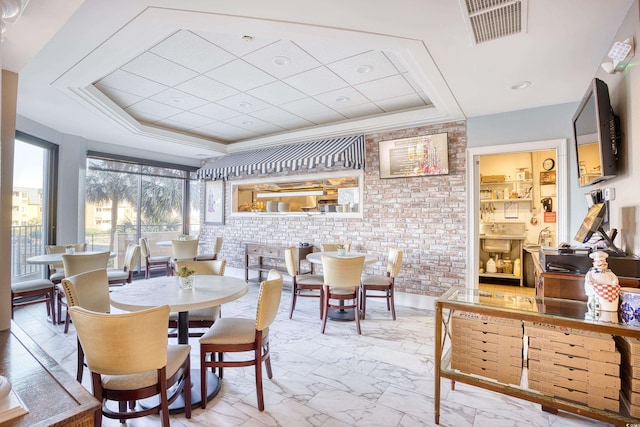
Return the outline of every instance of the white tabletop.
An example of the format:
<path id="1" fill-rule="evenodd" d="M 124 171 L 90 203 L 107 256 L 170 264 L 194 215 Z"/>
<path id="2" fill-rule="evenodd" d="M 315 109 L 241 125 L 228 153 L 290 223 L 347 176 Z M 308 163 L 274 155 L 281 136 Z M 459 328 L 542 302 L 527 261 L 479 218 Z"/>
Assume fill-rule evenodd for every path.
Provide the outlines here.
<path id="1" fill-rule="evenodd" d="M 158 246 L 171 247 L 172 245 L 171 240 L 166 240 L 164 241 L 157 241 L 155 244 Z M 205 242 L 203 241 L 199 241 L 198 245 L 205 245 Z"/>
<path id="2" fill-rule="evenodd" d="M 111 303 L 116 308 L 129 311 L 141 310 L 163 305 L 169 305 L 172 311 L 183 312 L 216 306 L 238 299 L 247 293 L 248 285 L 244 280 L 227 276 L 197 275 L 194 281 L 194 287 L 188 290 L 180 289 L 177 276 L 165 276 L 144 280 L 139 280 L 118 288 L 113 288 L 110 293 Z"/>
<path id="3" fill-rule="evenodd" d="M 51 254 L 46 254 L 34 256 L 26 259 L 27 264 L 49 264 L 62 263 L 63 260 L 62 257 L 66 253 L 49 253 Z M 75 255 L 87 255 L 101 253 L 105 251 L 85 251 L 83 252 L 75 252 L 74 256 Z M 116 256 L 115 252 L 110 252 L 110 259 Z"/>
<path id="4" fill-rule="evenodd" d="M 306 258 L 310 263 L 317 264 L 322 264 L 321 256 L 324 255 L 337 258 L 353 258 L 363 256 L 365 257 L 364 264 L 372 264 L 377 262 L 378 260 L 377 256 L 375 255 L 365 253 L 353 252 L 348 252 L 344 255 L 338 255 L 338 251 L 328 251 L 326 252 L 315 252 L 307 255 Z"/>

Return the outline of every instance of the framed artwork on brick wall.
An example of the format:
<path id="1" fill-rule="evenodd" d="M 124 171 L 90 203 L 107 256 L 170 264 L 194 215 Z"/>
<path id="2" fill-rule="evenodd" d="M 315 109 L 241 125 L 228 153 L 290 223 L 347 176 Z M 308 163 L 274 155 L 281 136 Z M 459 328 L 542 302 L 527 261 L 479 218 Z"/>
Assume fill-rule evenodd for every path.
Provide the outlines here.
<path id="1" fill-rule="evenodd" d="M 224 185 L 224 181 L 220 180 L 212 180 L 205 183 L 204 212 L 205 212 L 204 221 L 207 224 L 211 224 L 224 225 L 224 200 L 225 196 Z"/>
<path id="2" fill-rule="evenodd" d="M 419 136 L 379 142 L 379 150 L 380 178 L 420 177 L 434 175 L 445 175 L 449 173 L 448 162 L 448 133 L 443 133 Z"/>

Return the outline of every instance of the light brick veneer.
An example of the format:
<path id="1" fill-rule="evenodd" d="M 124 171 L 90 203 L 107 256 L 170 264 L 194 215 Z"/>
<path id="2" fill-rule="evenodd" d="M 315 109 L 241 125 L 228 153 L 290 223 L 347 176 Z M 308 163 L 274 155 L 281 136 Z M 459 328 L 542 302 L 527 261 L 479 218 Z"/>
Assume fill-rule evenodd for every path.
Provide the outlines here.
<path id="1" fill-rule="evenodd" d="M 466 216 L 466 172 L 465 168 L 466 126 L 464 121 L 440 124 L 366 135 L 366 167 L 364 177 L 364 218 L 329 218 L 321 216 L 261 217 L 233 218 L 229 216 L 230 186 L 226 186 L 226 218 L 224 226 L 202 224 L 201 239 L 211 243 L 217 234 L 224 237 L 223 256 L 231 267 L 244 268 L 244 243 L 252 242 L 285 246 L 304 241 L 319 247 L 321 242 L 340 240 L 352 241 L 352 250 L 380 254 L 381 263 L 366 268 L 368 272 L 383 273 L 388 248 L 396 247 L 404 251 L 402 270 L 396 282 L 396 291 L 436 297 L 452 286 L 465 284 L 467 263 L 465 258 L 467 241 Z M 448 132 L 449 175 L 412 178 L 379 179 L 378 141 L 438 133 Z M 297 171 L 286 175 L 301 175 L 309 171 Z M 313 173 L 327 171 L 315 169 Z M 248 179 L 256 179 L 255 174 Z"/>

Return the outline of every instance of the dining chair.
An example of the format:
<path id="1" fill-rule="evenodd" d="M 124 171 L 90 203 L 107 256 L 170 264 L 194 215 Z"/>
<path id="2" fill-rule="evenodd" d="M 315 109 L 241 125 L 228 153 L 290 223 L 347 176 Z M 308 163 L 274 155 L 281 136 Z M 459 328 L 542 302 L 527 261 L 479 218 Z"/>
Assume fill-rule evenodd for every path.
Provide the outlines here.
<path id="1" fill-rule="evenodd" d="M 61 285 L 64 291 L 68 307 L 78 306 L 94 312 L 109 313 L 111 309 L 109 291 L 109 283 L 106 269 L 99 269 L 79 274 L 63 279 Z M 76 378 L 81 384 L 85 361 L 83 349 L 78 339 L 77 346 L 77 373 Z"/>
<path id="2" fill-rule="evenodd" d="M 341 244 L 339 243 L 321 243 L 321 251 L 324 252 L 334 252 L 338 250 L 338 245 L 342 245 L 347 252 L 350 251 L 351 246 L 351 242 L 346 242 Z"/>
<path id="3" fill-rule="evenodd" d="M 200 261 L 203 260 L 214 260 L 218 259 L 219 254 L 220 254 L 223 242 L 223 237 L 219 236 L 217 237 L 216 237 L 213 249 L 213 252 L 211 253 L 200 254 L 196 256 L 196 260 Z"/>
<path id="4" fill-rule="evenodd" d="M 139 244 L 130 243 L 127 247 L 123 261 L 123 265 L 121 269 L 112 268 L 108 268 L 107 271 L 109 281 L 109 285 L 123 285 L 132 281 L 133 271 L 137 264 L 140 257 L 141 248 Z"/>
<path id="5" fill-rule="evenodd" d="M 323 299 L 322 322 L 321 332 L 324 334 L 330 308 L 342 310 L 353 309 L 355 313 L 355 317 L 357 333 L 361 334 L 359 307 L 360 305 L 360 286 L 365 257 L 364 256 L 344 258 L 340 258 L 322 255 L 322 261 L 324 277 L 323 292 Z M 332 300 L 338 301 L 338 304 L 330 302 Z M 351 303 L 346 303 L 346 301 L 354 301 Z"/>
<path id="6" fill-rule="evenodd" d="M 193 310 L 189 311 L 189 337 L 199 337 L 203 335 L 203 332 L 191 331 L 191 329 L 197 329 L 208 328 L 213 325 L 217 318 L 221 316 L 221 310 L 220 306 L 215 306 L 202 309 Z M 186 267 L 194 270 L 196 275 L 212 275 L 223 276 L 226 266 L 226 260 L 210 260 L 208 261 L 178 261 L 176 265 L 177 270 Z M 178 313 L 172 312 L 169 317 L 169 328 L 177 331 L 178 325 Z M 177 332 L 170 332 L 168 337 L 177 337 Z"/>
<path id="7" fill-rule="evenodd" d="M 174 270 L 177 261 L 183 261 L 190 260 L 195 261 L 197 256 L 199 241 L 196 237 L 196 239 L 184 240 L 171 240 L 172 250 L 172 261 Z"/>
<path id="8" fill-rule="evenodd" d="M 96 252 L 98 253 L 78 254 L 63 254 L 62 256 L 65 275 L 69 277 L 86 272 L 101 269 L 106 269 L 110 256 L 110 252 Z M 64 290 L 60 284 L 56 284 L 57 302 L 57 316 L 58 322 L 62 322 L 62 307 L 68 307 Z M 70 318 L 67 310 L 64 320 L 64 333 L 68 333 Z"/>
<path id="9" fill-rule="evenodd" d="M 58 262 L 60 263 L 49 264 L 49 279 L 55 284 L 59 284 L 65 275 L 62 262 Z M 46 245 L 45 248 L 45 253 L 49 254 L 60 253 L 65 253 L 68 245 Z M 87 247 L 87 243 L 79 243 L 71 245 L 75 252 L 85 252 Z"/>
<path id="10" fill-rule="evenodd" d="M 291 247 L 284 250 L 287 273 L 292 277 L 292 296 L 289 319 L 292 319 L 293 312 L 295 308 L 298 297 L 312 297 L 319 298 L 319 310 L 320 318 L 322 318 L 322 304 L 324 276 L 315 274 L 299 274 L 299 264 L 297 254 L 298 253 L 295 247 Z"/>
<path id="11" fill-rule="evenodd" d="M 166 326 L 170 310 L 168 304 L 145 310 L 127 313 L 111 314 L 94 312 L 74 305 L 68 309 L 75 326 L 81 344 L 84 350 L 88 369 L 91 373 L 93 394 L 102 404 L 102 413 L 97 411 L 95 417 L 95 426 L 101 426 L 103 416 L 118 420 L 122 423 L 129 419 L 160 413 L 162 425 L 169 426 L 169 406 L 181 393 L 184 398 L 186 419 L 191 417 L 190 346 L 185 344 L 179 345 L 169 345 L 166 333 Z M 159 401 L 148 408 L 135 407 L 135 401 L 148 398 L 158 396 Z M 118 403 L 118 411 L 111 405 L 107 405 L 109 401 Z"/>
<path id="12" fill-rule="evenodd" d="M 402 261 L 403 253 L 401 250 L 392 247 L 389 251 L 386 271 L 385 275 L 362 275 L 360 291 L 361 293 L 361 317 L 364 319 L 366 315 L 366 298 L 386 298 L 387 310 L 391 312 L 393 320 L 396 320 L 395 304 L 394 299 L 394 293 L 395 279 L 399 273 Z M 369 292 L 375 292 L 370 295 Z"/>
<path id="13" fill-rule="evenodd" d="M 45 302 L 46 304 L 47 316 L 51 316 L 52 323 L 56 323 L 54 304 L 55 298 L 55 285 L 50 279 L 34 279 L 29 281 L 15 282 L 11 282 L 11 319 L 13 319 L 15 307 Z"/>
<path id="14" fill-rule="evenodd" d="M 139 241 L 141 255 L 145 260 L 145 279 L 150 279 L 151 271 L 156 270 L 165 269 L 165 275 L 168 276 L 172 274 L 171 265 L 171 256 L 152 256 L 150 247 L 149 242 L 147 237 L 141 237 Z"/>
<path id="15" fill-rule="evenodd" d="M 267 280 L 261 282 L 258 298 L 255 318 L 222 318 L 216 321 L 210 329 L 200 338 L 201 386 L 201 396 L 207 396 L 207 387 L 206 374 L 207 368 L 218 369 L 219 378 L 223 379 L 223 367 L 237 367 L 254 366 L 258 407 L 259 411 L 264 411 L 264 401 L 262 381 L 262 362 L 265 366 L 268 378 L 273 378 L 270 360 L 269 329 L 277 314 L 282 292 L 283 277 L 277 270 L 273 269 L 268 272 Z M 224 360 L 224 353 L 236 353 L 252 352 L 253 356 L 247 359 Z M 206 398 L 201 398 L 201 407 L 205 410 L 207 402 Z"/>

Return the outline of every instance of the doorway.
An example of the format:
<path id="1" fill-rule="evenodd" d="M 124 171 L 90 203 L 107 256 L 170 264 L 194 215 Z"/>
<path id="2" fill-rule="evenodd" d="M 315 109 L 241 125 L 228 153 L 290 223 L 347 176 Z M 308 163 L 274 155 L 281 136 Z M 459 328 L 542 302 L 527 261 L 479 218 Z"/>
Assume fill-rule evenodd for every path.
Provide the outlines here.
<path id="1" fill-rule="evenodd" d="M 565 139 L 561 139 L 473 148 L 467 149 L 468 197 L 468 227 L 469 233 L 467 287 L 477 289 L 482 277 L 487 277 L 485 263 L 489 258 L 481 242 L 481 234 L 499 238 L 516 237 L 510 244 L 508 256 L 521 257 L 530 251 L 524 249 L 535 250 L 541 237 L 545 238 L 544 245 L 551 246 L 566 240 L 567 216 L 566 193 L 567 157 Z M 520 277 L 503 273 L 491 273 L 489 279 L 506 279 L 504 284 L 522 285 L 527 283 L 525 268 L 520 266 Z M 507 235 L 514 227 L 522 237 Z M 500 280 L 494 281 L 503 284 Z"/>

